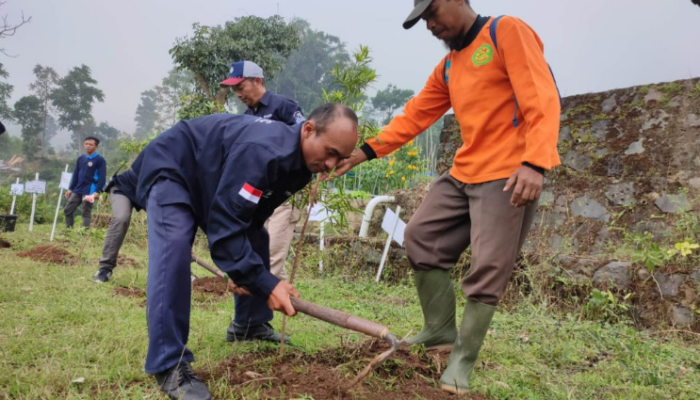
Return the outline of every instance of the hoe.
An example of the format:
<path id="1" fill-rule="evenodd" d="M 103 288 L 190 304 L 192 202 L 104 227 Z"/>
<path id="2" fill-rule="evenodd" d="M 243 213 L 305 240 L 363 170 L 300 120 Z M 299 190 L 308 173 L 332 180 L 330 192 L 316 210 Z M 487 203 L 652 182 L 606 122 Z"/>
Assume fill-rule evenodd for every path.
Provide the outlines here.
<path id="1" fill-rule="evenodd" d="M 399 339 L 389 332 L 387 327 L 338 310 L 326 307 L 307 301 L 295 298 L 291 298 L 292 304 L 296 311 L 303 313 L 312 317 L 329 323 L 333 325 L 358 332 L 373 337 L 383 340 L 391 346 L 389 349 L 375 357 L 358 375 L 345 386 L 344 391 L 357 384 L 373 370 L 392 355 L 398 349 L 404 344 L 404 341 Z M 223 279 L 227 279 L 225 274 L 217 268 L 210 265 L 193 254 L 193 261 L 215 275 Z"/>

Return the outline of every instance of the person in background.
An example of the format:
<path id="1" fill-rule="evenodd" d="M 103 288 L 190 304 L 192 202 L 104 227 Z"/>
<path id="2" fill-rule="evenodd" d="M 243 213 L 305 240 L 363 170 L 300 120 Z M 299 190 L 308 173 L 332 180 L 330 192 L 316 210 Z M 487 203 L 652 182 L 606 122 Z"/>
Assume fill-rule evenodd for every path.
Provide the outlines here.
<path id="1" fill-rule="evenodd" d="M 122 173 L 113 177 L 110 181 L 105 190 L 109 194 L 112 212 L 112 216 L 109 223 L 105 237 L 102 253 L 99 262 L 99 269 L 93 276 L 91 280 L 96 283 L 104 283 L 109 281 L 117 264 L 119 252 L 123 243 L 129 228 L 131 220 L 132 210 L 138 211 L 143 208 L 137 205 L 134 200 L 137 181 L 137 175 L 130 169 Z"/>
<path id="2" fill-rule="evenodd" d="M 77 160 L 70 184 L 65 196 L 68 200 L 64 210 L 66 224 L 67 228 L 72 228 L 74 224 L 74 213 L 78 206 L 82 205 L 82 223 L 84 228 L 89 228 L 91 224 L 91 217 L 93 201 L 99 196 L 99 191 L 104 187 L 105 181 L 107 163 L 105 159 L 97 153 L 100 141 L 96 137 L 89 136 L 84 141 L 84 146 L 85 154 L 81 155 Z"/>
<path id="3" fill-rule="evenodd" d="M 241 102 L 248 107 L 244 114 L 281 122 L 288 125 L 294 125 L 305 121 L 301 107 L 288 97 L 270 92 L 264 85 L 264 70 L 252 61 L 240 61 L 232 64 L 228 78 L 221 82 L 221 86 L 229 86 Z M 235 315 L 228 328 L 226 337 L 228 342 L 251 340 L 280 341 L 280 336 L 272 327 L 268 318 L 272 318 L 272 314 L 268 313 L 266 304 L 253 297 L 234 296 L 236 306 Z M 300 217 L 300 210 L 288 202 L 277 208 L 265 224 L 270 237 L 270 261 L 272 274 L 282 280 L 288 279 L 285 264 L 294 234 L 294 229 Z"/>

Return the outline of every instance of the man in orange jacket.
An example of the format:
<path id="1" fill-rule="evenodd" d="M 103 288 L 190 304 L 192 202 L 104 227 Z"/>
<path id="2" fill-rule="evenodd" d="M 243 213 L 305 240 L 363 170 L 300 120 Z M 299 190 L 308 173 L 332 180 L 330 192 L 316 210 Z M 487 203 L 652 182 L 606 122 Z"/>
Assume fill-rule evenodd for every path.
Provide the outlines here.
<path id="1" fill-rule="evenodd" d="M 532 222 L 543 183 L 544 172 L 560 164 L 557 148 L 560 114 L 560 101 L 554 79 L 544 57 L 543 46 L 537 34 L 521 20 L 511 17 L 493 18 L 477 15 L 466 0 L 414 0 L 414 9 L 403 25 L 408 30 L 421 19 L 425 21 L 428 30 L 449 48 L 449 53 L 436 67 L 421 92 L 406 104 L 403 115 L 397 116 L 375 138 L 368 141 L 336 170 L 337 177 L 362 162 L 387 155 L 420 134 L 452 107 L 460 127 L 463 143 L 455 155 L 451 170 L 436 180 L 406 229 L 406 248 L 414 273 L 418 293 L 424 316 L 424 329 L 409 342 L 430 347 L 453 347 L 448 366 L 441 378 L 442 390 L 460 394 L 467 390 L 473 367 L 499 301 L 512 274 L 516 259 Z M 456 329 L 454 288 L 449 271 L 471 245 L 471 269 L 461 285 L 467 299 L 460 330 Z"/>

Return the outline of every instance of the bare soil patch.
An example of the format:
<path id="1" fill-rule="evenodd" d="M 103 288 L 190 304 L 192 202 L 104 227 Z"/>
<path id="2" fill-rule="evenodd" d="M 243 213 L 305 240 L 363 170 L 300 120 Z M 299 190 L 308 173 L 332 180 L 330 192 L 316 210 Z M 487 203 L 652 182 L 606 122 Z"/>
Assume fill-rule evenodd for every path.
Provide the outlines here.
<path id="1" fill-rule="evenodd" d="M 141 307 L 146 307 L 146 301 L 145 297 L 147 292 L 143 289 L 135 287 L 127 287 L 117 286 L 113 288 L 115 294 L 123 297 L 137 299 L 144 299 L 138 304 L 140 308 Z"/>
<path id="2" fill-rule="evenodd" d="M 236 386 L 245 386 L 253 389 L 264 399 L 288 399 L 306 395 L 318 399 L 352 399 L 375 400 L 400 399 L 450 399 L 456 397 L 440 390 L 439 378 L 447 363 L 449 354 L 416 354 L 406 349 L 401 349 L 362 382 L 345 394 L 341 390 L 372 358 L 388 348 L 385 344 L 374 341 L 369 341 L 355 347 L 346 347 L 322 351 L 313 355 L 288 354 L 280 359 L 275 351 L 264 353 L 250 353 L 234 357 L 215 367 L 212 373 L 200 372 L 199 376 L 209 381 L 226 379 L 234 391 Z M 473 394 L 459 399 L 478 400 L 487 400 L 490 398 L 477 394 Z"/>
<path id="3" fill-rule="evenodd" d="M 228 291 L 227 282 L 221 278 L 211 277 L 197 278 L 193 283 L 193 291 L 222 299 L 228 299 L 233 295 Z"/>
<path id="4" fill-rule="evenodd" d="M 120 254 L 117 259 L 117 265 L 127 267 L 141 268 L 141 264 L 137 261 L 134 259 L 129 257 L 122 254 Z"/>
<path id="5" fill-rule="evenodd" d="M 146 294 L 145 290 L 135 287 L 124 287 L 118 286 L 114 288 L 114 292 L 119 295 L 124 297 L 133 298 L 143 298 Z"/>
<path id="6" fill-rule="evenodd" d="M 17 253 L 18 256 L 22 257 L 29 258 L 35 261 L 59 264 L 69 264 L 75 261 L 75 257 L 65 250 L 51 245 L 39 245 L 29 250 Z"/>

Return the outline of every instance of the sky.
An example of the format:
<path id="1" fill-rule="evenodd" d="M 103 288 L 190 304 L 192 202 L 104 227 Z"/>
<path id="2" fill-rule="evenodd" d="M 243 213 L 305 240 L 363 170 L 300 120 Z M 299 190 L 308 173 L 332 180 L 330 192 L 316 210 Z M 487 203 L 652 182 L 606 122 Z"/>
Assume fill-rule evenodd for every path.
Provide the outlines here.
<path id="1" fill-rule="evenodd" d="M 62 76 L 71 68 L 84 63 L 89 66 L 105 95 L 105 102 L 96 104 L 93 113 L 97 122 L 105 121 L 123 131 L 132 133 L 135 128 L 134 116 L 141 92 L 157 85 L 173 66 L 169 51 L 176 39 L 191 34 L 192 24 L 219 25 L 240 16 L 252 15 L 266 17 L 278 14 L 289 20 L 296 17 L 306 19 L 313 28 L 340 37 L 351 50 L 362 44 L 370 47 L 379 79 L 372 90 L 382 89 L 390 83 L 419 92 L 434 67 L 446 53 L 442 44 L 431 36 L 422 22 L 406 32 L 400 25 L 412 9 L 413 0 L 355 0 L 349 1 L 293 0 L 7 0 L 0 8 L 0 16 L 8 15 L 8 22 L 18 21 L 22 13 L 33 19 L 12 37 L 0 40 L 0 47 L 15 57 L 0 56 L 10 76 L 9 81 L 15 88 L 10 104 L 30 93 L 28 86 L 33 80 L 32 68 L 37 64 L 52 66 Z M 700 76 L 700 8 L 691 4 L 690 0 L 471 0 L 472 7 L 481 15 L 509 15 L 521 18 L 537 31 L 545 45 L 545 56 L 553 69 L 563 96 L 683 79 Z M 54 141 L 54 145 L 65 142 L 70 135 L 62 132 Z M 19 134 L 19 127 L 9 126 L 10 134 Z"/>

